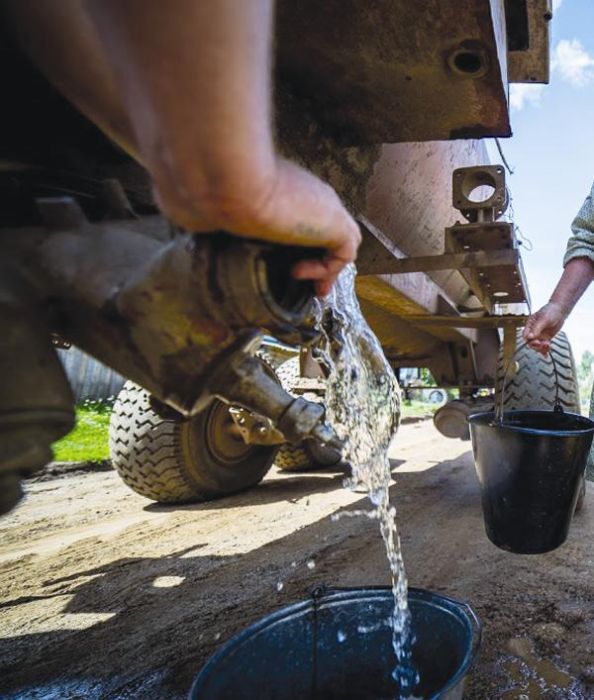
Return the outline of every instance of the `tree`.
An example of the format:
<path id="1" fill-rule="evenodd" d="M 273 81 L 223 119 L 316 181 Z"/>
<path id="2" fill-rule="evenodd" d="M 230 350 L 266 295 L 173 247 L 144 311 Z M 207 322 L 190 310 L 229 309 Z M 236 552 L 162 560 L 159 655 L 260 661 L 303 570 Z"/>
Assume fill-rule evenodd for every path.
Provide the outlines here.
<path id="1" fill-rule="evenodd" d="M 583 352 L 583 353 L 577 369 L 577 374 L 579 389 L 580 399 L 583 411 L 588 412 L 594 379 L 593 368 L 594 358 L 594 354 L 588 350 Z"/>
<path id="2" fill-rule="evenodd" d="M 588 379 L 592 374 L 592 366 L 594 362 L 594 354 L 588 350 L 583 352 L 579 365 L 577 369 L 578 378 L 580 381 Z"/>

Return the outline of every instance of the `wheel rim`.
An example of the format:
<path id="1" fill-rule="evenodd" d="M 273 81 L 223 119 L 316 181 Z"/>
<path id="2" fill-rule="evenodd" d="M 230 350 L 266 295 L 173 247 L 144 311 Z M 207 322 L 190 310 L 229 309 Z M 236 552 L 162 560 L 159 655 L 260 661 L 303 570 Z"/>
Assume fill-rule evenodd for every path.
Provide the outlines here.
<path id="1" fill-rule="evenodd" d="M 441 391 L 435 390 L 429 394 L 429 401 L 432 403 L 440 403 L 444 401 L 444 395 Z"/>
<path id="2" fill-rule="evenodd" d="M 209 412 L 206 424 L 206 444 L 211 455 L 218 461 L 225 464 L 232 465 L 243 461 L 254 448 L 250 445 L 246 444 L 239 434 L 226 404 L 220 401 L 215 401 Z"/>

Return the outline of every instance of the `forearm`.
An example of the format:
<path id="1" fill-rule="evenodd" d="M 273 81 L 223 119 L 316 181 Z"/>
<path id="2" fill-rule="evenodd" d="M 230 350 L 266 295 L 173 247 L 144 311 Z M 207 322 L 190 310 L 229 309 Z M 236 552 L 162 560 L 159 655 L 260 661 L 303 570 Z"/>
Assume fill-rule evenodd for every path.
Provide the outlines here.
<path id="1" fill-rule="evenodd" d="M 221 229 L 240 235 L 279 243 L 323 248 L 326 255 L 301 261 L 292 269 L 295 277 L 314 280 L 318 294 L 326 294 L 344 265 L 354 260 L 361 237 L 358 227 L 333 189 L 309 172 L 277 156 L 272 135 L 271 116 L 271 72 L 273 0 L 171 0 L 86 0 L 130 117 L 141 157 L 154 179 L 156 198 L 162 210 L 177 224 L 195 232 Z"/>
<path id="2" fill-rule="evenodd" d="M 583 257 L 576 257 L 567 262 L 562 275 L 555 289 L 550 298 L 550 302 L 557 305 L 565 317 L 569 314 L 588 287 L 594 278 L 594 263 L 589 258 Z"/>
<path id="3" fill-rule="evenodd" d="M 173 2 L 158 0 L 87 0 L 87 6 L 96 25 L 132 121 L 136 139 L 144 161 L 153 176 L 158 193 L 167 211 L 183 225 L 199 230 L 217 222 L 208 221 L 210 212 L 223 213 L 244 207 L 246 201 L 254 208 L 266 199 L 274 182 L 276 163 L 271 133 L 270 101 L 272 0 L 251 0 L 247 2 L 232 0 L 177 0 Z"/>

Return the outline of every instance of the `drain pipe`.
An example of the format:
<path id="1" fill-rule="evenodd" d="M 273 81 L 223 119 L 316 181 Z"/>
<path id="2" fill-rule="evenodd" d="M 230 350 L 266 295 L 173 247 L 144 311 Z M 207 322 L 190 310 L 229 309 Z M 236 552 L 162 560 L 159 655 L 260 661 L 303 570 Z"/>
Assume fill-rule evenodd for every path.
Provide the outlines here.
<path id="1" fill-rule="evenodd" d="M 318 336 L 313 327 L 313 285 L 293 280 L 289 270 L 299 256 L 312 252 L 246 241 L 225 234 L 199 235 L 172 233 L 169 223 L 159 216 L 90 224 L 72 199 L 62 198 L 38 202 L 46 227 L 0 230 L 0 245 L 11 270 L 2 275 L 0 330 L 0 367 L 4 383 L 0 406 L 0 470 L 18 485 L 18 476 L 36 469 L 51 459 L 50 444 L 73 426 L 73 399 L 63 371 L 51 345 L 52 331 L 142 386 L 182 415 L 190 416 L 205 409 L 215 397 L 243 406 L 272 419 L 291 442 L 311 437 L 338 448 L 340 443 L 325 422 L 321 406 L 291 396 L 270 379 L 251 355 L 264 333 L 291 344 L 307 344 Z"/>
<path id="2" fill-rule="evenodd" d="M 302 344 L 316 335 L 309 324 L 313 298 L 312 285 L 291 279 L 290 270 L 296 251 L 248 241 L 220 233 L 212 235 L 175 234 L 172 238 L 168 222 L 160 217 L 89 224 L 73 201 L 44 200 L 40 209 L 48 226 L 44 229 L 19 229 L 2 231 L 0 238 L 3 251 L 36 291 L 40 306 L 53 308 L 53 331 L 140 385 L 186 417 L 203 410 L 212 398 L 205 386 L 219 364 L 252 342 L 253 335 L 268 333 L 287 343 Z"/>

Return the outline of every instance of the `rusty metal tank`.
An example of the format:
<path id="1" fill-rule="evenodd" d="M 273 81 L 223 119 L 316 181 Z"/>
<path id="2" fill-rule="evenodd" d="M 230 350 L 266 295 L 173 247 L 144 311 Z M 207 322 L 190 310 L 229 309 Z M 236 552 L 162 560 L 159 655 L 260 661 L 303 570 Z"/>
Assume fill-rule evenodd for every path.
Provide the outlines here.
<path id="1" fill-rule="evenodd" d="M 392 0 L 369 3 L 357 0 L 294 3 L 280 0 L 277 21 L 277 122 L 280 148 L 332 184 L 355 213 L 363 216 L 384 238 L 393 257 L 437 255 L 445 251 L 444 230 L 464 218 L 452 206 L 452 170 L 489 163 L 481 137 L 511 135 L 507 97 L 509 82 L 548 82 L 550 3 L 546 0 L 518 3 L 511 0 L 442 0 L 423 4 Z M 464 391 L 492 385 L 500 342 L 495 326 L 459 327 L 418 322 L 419 316 L 432 316 L 436 322 L 445 316 L 486 312 L 464 274 L 457 270 L 385 275 L 368 266 L 356 285 L 365 314 L 394 366 L 427 366 L 442 385 L 463 387 Z M 365 254 L 361 249 L 360 272 Z"/>
<path id="2" fill-rule="evenodd" d="M 431 0 L 422 4 L 403 0 L 305 0 L 276 2 L 275 51 L 275 128 L 279 150 L 331 183 L 360 222 L 366 238 L 360 252 L 357 291 L 365 315 L 393 366 L 428 367 L 439 384 L 458 387 L 466 395 L 493 384 L 500 340 L 488 295 L 479 283 L 478 260 L 490 267 L 485 250 L 453 245 L 460 215 L 453 206 L 451 171 L 486 163 L 486 152 L 479 138 L 511 135 L 507 97 L 509 82 L 546 82 L 548 78 L 548 40 L 549 0 Z M 54 91 L 41 74 L 52 76 L 55 54 L 36 51 L 44 44 L 43 26 L 32 27 L 26 10 L 20 37 L 39 73 L 16 51 L 8 50 L 0 68 L 0 76 L 11 89 L 2 113 L 0 136 L 3 171 L 19 173 L 1 181 L 6 203 L 2 225 L 18 235 L 8 236 L 18 249 L 39 235 L 56 255 L 21 253 L 20 263 L 29 270 L 36 293 L 51 312 L 45 342 L 51 355 L 49 330 L 57 330 L 184 413 L 200 412 L 217 392 L 195 379 L 213 373 L 215 356 L 221 360 L 219 378 L 235 366 L 225 354 L 248 325 L 285 333 L 275 313 L 272 325 L 239 313 L 237 326 L 221 340 L 187 322 L 189 318 L 215 318 L 228 312 L 240 276 L 230 274 L 209 302 L 213 314 L 196 305 L 194 271 L 202 281 L 214 254 L 197 255 L 202 265 L 194 268 L 188 260 L 197 243 L 178 238 L 170 244 L 160 243 L 159 266 L 149 265 L 155 207 L 147 174 Z M 107 281 L 117 278 L 113 258 L 88 255 L 89 269 L 97 268 L 102 259 L 106 274 L 84 274 L 80 265 L 70 287 L 61 277 L 65 252 L 56 243 L 56 227 L 79 241 L 84 228 L 88 233 L 83 248 L 114 238 L 114 250 L 135 249 L 125 260 L 125 279 L 111 285 L 119 292 L 130 282 L 130 303 L 117 310 Z M 260 367 L 258 406 L 268 418 L 290 400 Z M 145 279 L 159 282 L 155 297 L 161 305 L 143 332 L 131 332 L 147 320 Z M 514 250 L 503 251 L 508 271 L 498 276 L 498 294 L 515 285 Z M 160 318 L 172 322 L 171 307 L 160 298 L 163 287 L 173 294 L 179 322 L 169 335 Z M 105 114 L 98 107 L 84 112 L 97 125 L 116 124 L 115 113 Z M 75 201 L 59 201 L 54 194 L 75 192 L 86 201 L 85 217 L 78 216 Z M 273 276 L 256 273 L 263 266 L 256 262 L 247 288 L 250 294 Z M 61 432 L 70 425 L 72 400 L 60 375 L 67 416 L 61 416 Z M 241 383 L 243 363 L 221 397 L 230 401 Z M 476 232 L 494 222 L 494 217 L 471 218 L 458 207 Z M 92 305 L 81 291 L 98 279 Z M 168 347 L 174 363 L 161 362 L 160 343 Z M 262 251 L 258 254 L 267 270 L 276 268 Z M 137 265 L 139 249 L 145 250 L 145 267 Z M 513 230 L 508 223 L 506 240 L 513 249 Z M 394 261 L 412 261 L 412 267 L 394 266 Z M 322 414 L 312 414 L 316 431 Z M 37 212 L 29 205 L 32 199 L 42 206 Z M 52 202 L 46 200 L 48 175 Z M 25 237 L 21 227 L 33 227 Z M 13 285 L 20 294 L 20 278 Z"/>

